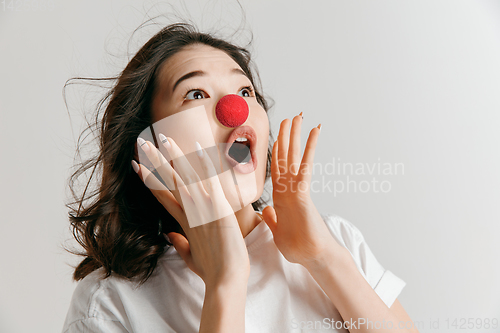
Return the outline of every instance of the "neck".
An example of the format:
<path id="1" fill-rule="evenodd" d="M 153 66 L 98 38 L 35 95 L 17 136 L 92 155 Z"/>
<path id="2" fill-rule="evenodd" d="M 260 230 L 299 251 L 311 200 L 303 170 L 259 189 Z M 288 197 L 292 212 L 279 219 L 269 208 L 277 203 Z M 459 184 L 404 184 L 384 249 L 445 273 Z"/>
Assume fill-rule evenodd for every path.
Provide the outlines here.
<path id="1" fill-rule="evenodd" d="M 261 218 L 254 210 L 251 204 L 250 204 L 241 209 L 234 213 L 240 227 L 242 233 L 243 239 L 261 222 Z M 187 237 L 181 227 L 180 233 L 185 237 Z"/>
<path id="2" fill-rule="evenodd" d="M 242 233 L 243 239 L 262 221 L 260 217 L 254 210 L 251 204 L 249 204 L 242 209 L 234 213 L 236 217 Z"/>

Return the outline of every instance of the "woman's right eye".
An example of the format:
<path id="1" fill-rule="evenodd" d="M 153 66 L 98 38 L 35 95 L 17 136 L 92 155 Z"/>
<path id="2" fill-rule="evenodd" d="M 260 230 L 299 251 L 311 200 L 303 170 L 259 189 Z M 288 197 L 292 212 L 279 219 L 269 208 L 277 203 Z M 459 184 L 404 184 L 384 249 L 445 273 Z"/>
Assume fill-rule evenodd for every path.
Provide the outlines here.
<path id="1" fill-rule="evenodd" d="M 194 89 L 192 90 L 191 90 L 186 94 L 185 99 L 190 99 L 188 100 L 195 99 L 199 99 L 206 98 L 204 94 L 205 94 L 202 90 L 198 89 Z"/>

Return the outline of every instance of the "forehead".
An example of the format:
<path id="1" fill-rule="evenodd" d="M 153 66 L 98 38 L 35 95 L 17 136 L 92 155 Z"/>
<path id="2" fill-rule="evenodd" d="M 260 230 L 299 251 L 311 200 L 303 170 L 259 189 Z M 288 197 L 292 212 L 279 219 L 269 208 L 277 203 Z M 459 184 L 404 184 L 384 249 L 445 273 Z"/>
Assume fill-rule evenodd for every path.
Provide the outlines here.
<path id="1" fill-rule="evenodd" d="M 228 68 L 240 67 L 228 54 L 221 50 L 207 45 L 199 44 L 193 44 L 186 47 L 169 58 L 160 68 L 158 80 L 164 88 L 171 88 L 177 79 L 183 75 L 192 71 L 199 70 L 207 72 L 208 74 L 220 72 L 227 72 Z"/>

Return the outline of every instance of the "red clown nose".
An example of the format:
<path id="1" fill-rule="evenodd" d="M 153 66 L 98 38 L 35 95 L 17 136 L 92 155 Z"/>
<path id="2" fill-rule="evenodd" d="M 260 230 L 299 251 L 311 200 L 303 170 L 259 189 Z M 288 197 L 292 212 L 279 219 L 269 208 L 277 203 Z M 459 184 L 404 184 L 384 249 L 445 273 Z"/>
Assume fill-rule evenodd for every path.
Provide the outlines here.
<path id="1" fill-rule="evenodd" d="M 219 122 L 223 125 L 227 127 L 233 128 L 237 127 L 241 125 L 247 120 L 249 113 L 249 108 L 247 103 L 241 96 L 233 94 L 228 94 L 219 100 L 216 106 L 216 116 Z"/>

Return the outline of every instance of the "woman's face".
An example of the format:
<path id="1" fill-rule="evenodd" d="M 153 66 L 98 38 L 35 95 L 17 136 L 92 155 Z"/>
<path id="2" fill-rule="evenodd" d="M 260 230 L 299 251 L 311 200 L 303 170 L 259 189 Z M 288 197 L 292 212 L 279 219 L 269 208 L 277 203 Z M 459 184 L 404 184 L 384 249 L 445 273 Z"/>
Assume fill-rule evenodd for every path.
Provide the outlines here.
<path id="1" fill-rule="evenodd" d="M 208 139 L 204 144 L 199 142 L 204 148 L 208 148 L 206 142 L 212 142 L 221 147 L 226 147 L 231 134 L 235 128 L 229 128 L 222 125 L 218 120 L 215 114 L 215 108 L 218 101 L 227 94 L 235 94 L 240 96 L 248 103 L 249 113 L 247 120 L 240 126 L 250 126 L 255 132 L 256 139 L 251 150 L 255 152 L 257 165 L 255 171 L 247 174 L 233 170 L 234 176 L 229 172 L 220 173 L 219 178 L 227 199 L 235 211 L 240 209 L 255 201 L 262 195 L 265 179 L 269 130 L 268 115 L 256 99 L 251 82 L 234 60 L 223 51 L 203 44 L 194 44 L 188 46 L 168 59 L 160 68 L 157 80 L 158 84 L 152 104 L 152 113 L 153 123 L 169 121 L 186 123 L 188 118 L 183 118 L 182 112 L 198 107 L 203 106 L 207 117 L 198 117 L 203 119 L 203 124 L 191 122 L 182 135 L 173 138 L 179 146 L 194 147 L 193 137 L 203 131 L 202 127 L 206 127 Z M 184 76 L 195 71 L 199 75 Z M 170 133 L 162 133 L 168 137 Z M 170 125 L 178 126 L 178 123 Z"/>

